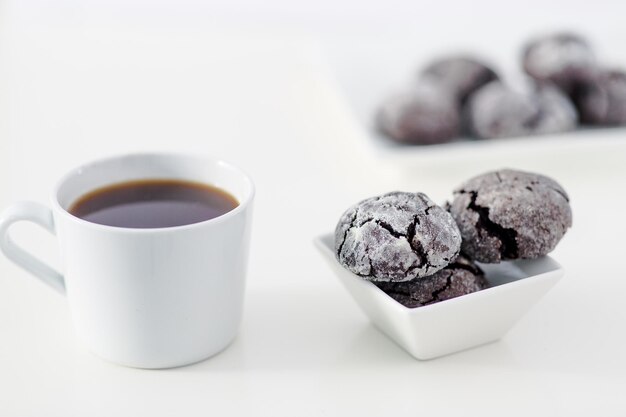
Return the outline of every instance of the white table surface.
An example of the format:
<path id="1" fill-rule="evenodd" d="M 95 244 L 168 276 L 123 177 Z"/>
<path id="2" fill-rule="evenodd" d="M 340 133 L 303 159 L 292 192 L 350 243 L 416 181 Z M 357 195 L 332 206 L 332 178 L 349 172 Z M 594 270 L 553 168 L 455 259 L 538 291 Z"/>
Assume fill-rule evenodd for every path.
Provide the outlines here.
<path id="1" fill-rule="evenodd" d="M 336 416 L 357 415 L 618 416 L 626 414 L 626 276 L 623 266 L 625 243 L 626 134 L 594 151 L 518 157 L 514 151 L 503 160 L 475 160 L 404 173 L 382 165 L 358 147 L 363 134 L 331 82 L 316 44 L 304 39 L 207 29 L 175 31 L 53 27 L 23 25 L 3 25 L 0 47 L 0 207 L 22 198 L 45 202 L 54 181 L 70 167 L 100 156 L 140 150 L 175 150 L 223 157 L 251 172 L 258 187 L 244 316 L 239 336 L 227 351 L 197 365 L 162 371 L 136 370 L 113 365 L 90 354 L 75 341 L 65 300 L 0 256 L 0 416 L 184 416 L 207 415 Z M 503 165 L 537 170 L 555 176 L 572 196 L 574 226 L 552 255 L 566 268 L 566 277 L 523 318 L 501 342 L 426 362 L 416 361 L 370 325 L 311 245 L 314 236 L 332 230 L 340 212 L 358 199 L 393 189 L 420 190 L 443 202 L 453 187 L 468 176 Z M 54 239 L 31 225 L 15 225 L 16 239 L 52 263 L 59 264 Z"/>

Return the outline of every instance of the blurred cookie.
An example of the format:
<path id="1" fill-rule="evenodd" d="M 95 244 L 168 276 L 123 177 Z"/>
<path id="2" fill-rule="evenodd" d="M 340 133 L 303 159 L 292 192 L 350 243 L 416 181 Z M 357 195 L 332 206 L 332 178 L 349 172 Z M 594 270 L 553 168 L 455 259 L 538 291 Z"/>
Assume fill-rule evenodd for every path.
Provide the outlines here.
<path id="1" fill-rule="evenodd" d="M 470 95 L 479 88 L 486 84 L 499 78 L 495 71 L 485 64 L 474 58 L 467 56 L 449 56 L 435 61 L 422 70 L 419 76 L 434 79 L 446 86 L 456 98 L 460 104 L 465 103 Z"/>
<path id="2" fill-rule="evenodd" d="M 455 101 L 447 89 L 439 83 L 423 81 L 409 91 L 390 97 L 380 108 L 377 117 L 377 122 L 379 130 L 390 138 L 400 143 L 425 145 L 449 142 L 458 135 L 460 119 L 459 109 Z"/>
<path id="3" fill-rule="evenodd" d="M 335 253 L 338 260 L 345 268 L 369 281 L 405 281 L 430 275 L 445 267 L 458 255 L 461 244 L 461 234 L 450 213 L 435 204 L 424 193 L 392 192 L 380 196 L 366 199 L 351 207 L 342 215 L 335 229 Z"/>
<path id="4" fill-rule="evenodd" d="M 465 112 L 466 123 L 471 134 L 482 139 L 551 133 L 571 130 L 577 125 L 577 112 L 569 99 L 559 91 L 549 86 L 540 87 L 537 91 L 517 91 L 498 81 L 494 81 L 484 86 L 470 97 Z"/>
<path id="5" fill-rule="evenodd" d="M 463 239 L 462 248 L 463 252 L 478 262 L 497 263 L 504 260 L 539 257 L 551 252 L 572 224 L 572 214 L 567 193 L 557 182 L 546 176 L 527 172 L 504 169 L 477 176 L 464 183 L 454 191 L 454 198 L 450 206 L 450 212 L 458 225 Z"/>
<path id="6" fill-rule="evenodd" d="M 593 80 L 579 83 L 572 93 L 572 96 L 579 110 L 582 123 L 601 125 L 619 125 L 626 124 L 626 75 L 625 71 L 611 70 L 609 71 L 603 71 Z"/>
<path id="7" fill-rule="evenodd" d="M 595 54 L 586 40 L 576 34 L 568 33 L 557 33 L 535 39 L 524 48 L 522 60 L 524 70 L 532 77 L 538 81 L 543 82 L 547 81 L 555 84 L 569 96 L 579 83 L 589 81 L 595 77 L 597 70 Z"/>
<path id="8" fill-rule="evenodd" d="M 468 294 L 487 288 L 488 283 L 482 270 L 467 257 L 460 255 L 453 263 L 432 275 L 423 278 L 419 278 L 404 282 L 375 282 L 380 289 L 401 304 L 409 308 L 415 308 Z"/>
<path id="9" fill-rule="evenodd" d="M 563 132 L 575 129 L 578 123 L 578 113 L 573 103 L 566 95 L 556 88 L 550 85 L 537 86 L 537 90 L 531 93 L 539 112 L 536 118 L 529 123 L 533 134 L 543 134 Z"/>

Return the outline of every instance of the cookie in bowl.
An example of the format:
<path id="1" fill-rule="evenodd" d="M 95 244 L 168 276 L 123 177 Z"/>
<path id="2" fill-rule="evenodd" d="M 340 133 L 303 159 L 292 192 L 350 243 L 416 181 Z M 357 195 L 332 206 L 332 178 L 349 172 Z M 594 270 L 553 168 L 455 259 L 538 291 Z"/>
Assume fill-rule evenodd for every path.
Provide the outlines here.
<path id="1" fill-rule="evenodd" d="M 392 192 L 366 199 L 352 206 L 343 213 L 335 229 L 335 254 L 341 265 L 367 281 L 400 282 L 428 276 L 444 268 L 458 256 L 461 245 L 461 236 L 459 230 L 450 213 L 434 203 L 424 193 Z"/>
<path id="2" fill-rule="evenodd" d="M 427 360 L 486 344 L 502 338 L 538 300 L 560 280 L 564 273 L 559 264 L 548 256 L 527 260 L 520 260 L 480 265 L 490 283 L 487 288 L 464 295 L 410 309 L 384 292 L 377 285 L 399 285 L 408 283 L 375 283 L 359 277 L 341 265 L 336 258 L 333 234 L 329 233 L 315 238 L 315 245 L 333 273 L 360 309 L 379 330 L 417 359 Z"/>
<path id="3" fill-rule="evenodd" d="M 423 193 L 393 192 L 366 199 L 352 206 L 341 216 L 334 233 L 321 236 L 314 242 L 341 282 L 373 324 L 417 359 L 429 359 L 499 340 L 536 301 L 554 286 L 563 275 L 563 268 L 546 254 L 556 246 L 573 222 L 568 194 L 556 181 L 540 174 L 504 169 L 472 177 L 454 191 L 455 198 L 443 208 L 435 204 Z"/>
<path id="4" fill-rule="evenodd" d="M 463 238 L 462 251 L 475 260 L 487 263 L 495 263 L 506 260 L 539 258 L 551 252 L 572 225 L 572 213 L 568 195 L 561 185 L 551 178 L 540 174 L 508 169 L 503 169 L 476 176 L 460 185 L 454 192 L 454 198 L 449 206 L 449 210 L 459 227 Z"/>
<path id="5" fill-rule="evenodd" d="M 396 301 L 408 308 L 416 308 L 465 295 L 487 288 L 488 283 L 481 268 L 469 258 L 463 255 L 459 255 L 456 260 L 441 270 L 429 276 L 404 282 L 375 282 L 376 286 Z"/>

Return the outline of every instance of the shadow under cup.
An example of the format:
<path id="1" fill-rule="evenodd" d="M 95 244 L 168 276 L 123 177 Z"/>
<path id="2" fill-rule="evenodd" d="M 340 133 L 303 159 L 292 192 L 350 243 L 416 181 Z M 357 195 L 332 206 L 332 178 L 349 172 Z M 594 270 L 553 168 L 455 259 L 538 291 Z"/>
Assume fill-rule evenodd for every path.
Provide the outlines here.
<path id="1" fill-rule="evenodd" d="M 78 337 L 97 355 L 123 365 L 144 368 L 164 368 L 184 365 L 199 361 L 224 349 L 236 335 L 242 312 L 254 188 L 249 176 L 226 162 L 191 156 L 164 154 L 139 154 L 103 160 L 77 168 L 62 179 L 53 195 L 54 226 L 61 248 L 66 293 Z M 93 190 L 111 184 L 142 179 L 174 179 L 206 183 L 227 191 L 238 200 L 239 205 L 221 216 L 198 223 L 166 228 L 140 229 L 114 227 L 88 222 L 70 214 L 67 210 L 80 197 Z"/>

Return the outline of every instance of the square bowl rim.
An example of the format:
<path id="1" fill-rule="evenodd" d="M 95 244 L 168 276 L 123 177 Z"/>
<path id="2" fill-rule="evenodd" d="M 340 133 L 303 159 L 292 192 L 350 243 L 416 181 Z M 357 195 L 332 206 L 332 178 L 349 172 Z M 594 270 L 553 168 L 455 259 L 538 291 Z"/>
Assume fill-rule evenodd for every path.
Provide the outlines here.
<path id="1" fill-rule="evenodd" d="M 531 262 L 545 262 L 548 268 L 543 272 L 526 276 L 512 281 L 490 287 L 471 293 L 423 306 L 413 308 L 405 306 L 394 299 L 373 283 L 360 277 L 352 272 L 344 268 L 337 260 L 332 249 L 328 242 L 333 240 L 333 233 L 326 233 L 314 237 L 314 244 L 323 255 L 329 258 L 332 258 L 331 262 L 336 262 L 335 266 L 343 269 L 355 279 L 357 283 L 365 288 L 370 292 L 376 292 L 377 297 L 384 296 L 384 302 L 385 306 L 397 311 L 399 314 L 418 315 L 437 311 L 437 309 L 445 308 L 455 303 L 462 303 L 482 297 L 489 297 L 494 296 L 503 291 L 514 291 L 516 287 L 527 285 L 529 281 L 534 281 L 546 279 L 555 273 L 563 273 L 563 268 L 558 262 L 548 255 L 534 259 L 524 259 L 512 261 L 504 261 L 516 264 Z M 345 278 L 339 276 L 340 281 Z"/>

